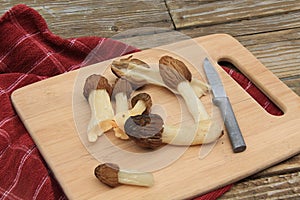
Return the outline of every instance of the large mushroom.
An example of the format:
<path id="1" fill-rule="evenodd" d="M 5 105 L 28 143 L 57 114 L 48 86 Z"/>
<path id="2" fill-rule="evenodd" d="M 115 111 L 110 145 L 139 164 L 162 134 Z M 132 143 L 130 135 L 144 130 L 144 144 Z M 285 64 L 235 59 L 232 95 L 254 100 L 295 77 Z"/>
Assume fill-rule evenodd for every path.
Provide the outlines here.
<path id="1" fill-rule="evenodd" d="M 105 132 L 111 129 L 116 126 L 114 119 L 114 112 L 111 104 L 110 97 L 112 92 L 112 88 L 107 79 L 100 75 L 93 74 L 89 76 L 86 80 L 84 87 L 83 92 L 84 97 L 88 100 L 91 112 L 91 117 L 87 129 L 88 141 L 93 142 L 97 140 L 98 136 L 101 136 Z"/>
<path id="2" fill-rule="evenodd" d="M 125 58 L 118 60 L 114 60 L 111 65 L 111 69 L 114 74 L 118 77 L 122 77 L 128 80 L 136 87 L 141 87 L 147 84 L 152 84 L 164 87 L 167 87 L 161 77 L 158 69 L 152 68 L 144 62 L 138 59 L 132 58 L 132 56 L 127 57 L 129 58 Z M 210 89 L 209 85 L 199 80 L 194 78 L 189 73 L 189 78 L 187 79 L 190 85 L 193 89 L 198 97 L 204 96 L 209 89 Z M 184 63 L 180 61 L 169 56 L 165 56 L 160 60 L 174 64 L 179 65 L 181 69 L 187 68 Z M 179 93 L 175 90 L 170 89 L 177 94 Z M 170 61 L 173 60 L 173 62 Z"/>
<path id="3" fill-rule="evenodd" d="M 196 123 L 200 121 L 209 119 L 210 118 L 207 112 L 206 111 L 204 106 L 198 97 L 189 83 L 188 79 L 186 77 L 190 78 L 190 71 L 186 68 L 182 67 L 182 65 L 175 64 L 171 62 L 174 59 L 167 59 L 163 56 L 159 61 L 159 72 L 161 76 L 163 81 L 167 86 L 173 90 L 177 91 L 183 98 L 189 111 L 192 115 Z M 166 60 L 171 60 L 170 62 L 166 62 Z"/>
<path id="4" fill-rule="evenodd" d="M 125 126 L 125 131 L 128 136 L 139 146 L 145 148 L 155 149 L 159 147 L 164 144 L 169 144 L 181 146 L 186 146 L 204 144 L 210 143 L 218 139 L 222 134 L 220 127 L 213 124 L 209 124 L 205 121 L 206 122 L 201 122 L 195 126 L 172 126 L 164 124 L 163 119 L 159 115 L 155 114 L 141 114 L 143 115 L 132 116 L 126 121 Z"/>
<path id="5" fill-rule="evenodd" d="M 94 175 L 103 183 L 111 187 L 115 187 L 121 184 L 133 185 L 140 186 L 149 187 L 153 186 L 154 182 L 154 179 L 152 174 L 147 172 L 131 171 L 127 170 L 121 170 L 117 164 L 111 163 L 105 163 L 97 166 L 94 171 Z"/>

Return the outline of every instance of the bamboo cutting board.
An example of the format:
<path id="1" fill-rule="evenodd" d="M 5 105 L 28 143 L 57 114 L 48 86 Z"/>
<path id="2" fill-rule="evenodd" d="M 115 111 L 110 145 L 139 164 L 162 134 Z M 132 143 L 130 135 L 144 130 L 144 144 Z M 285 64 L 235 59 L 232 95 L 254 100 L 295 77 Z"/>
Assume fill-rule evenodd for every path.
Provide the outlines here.
<path id="1" fill-rule="evenodd" d="M 12 94 L 12 101 L 18 113 L 25 125 L 67 196 L 71 199 L 178 199 L 191 198 L 214 189 L 239 180 L 290 157 L 300 152 L 300 116 L 300 98 L 259 62 L 252 54 L 233 38 L 224 34 L 218 34 L 198 38 L 136 53 L 133 56 L 149 63 L 157 63 L 160 56 L 167 54 L 182 59 L 188 66 L 192 72 L 194 77 L 205 80 L 201 67 L 204 57 L 209 56 L 214 63 L 219 72 L 235 113 L 247 145 L 246 151 L 236 154 L 232 152 L 229 140 L 226 134 L 219 139 L 216 144 L 190 147 L 186 148 L 167 145 L 159 150 L 151 152 L 138 148 L 130 141 L 123 141 L 114 138 L 112 133 L 105 134 L 94 144 L 89 144 L 86 140 L 85 132 L 90 113 L 88 104 L 82 94 L 84 81 L 87 76 L 96 73 L 104 73 L 112 83 L 115 79 L 107 67 L 111 60 L 96 64 L 33 84 L 17 90 Z M 150 188 L 127 186 L 110 188 L 100 183 L 93 175 L 94 168 L 102 161 L 117 161 L 121 167 L 154 172 L 155 185 Z M 230 61 L 274 102 L 283 110 L 284 116 L 271 116 L 216 64 L 220 60 Z M 189 116 L 182 118 L 182 114 L 187 112 L 177 96 L 162 88 L 154 86 L 149 86 L 144 89 L 151 94 L 154 102 L 153 111 L 162 115 L 167 123 L 180 124 L 183 120 L 190 121 Z M 211 115 L 215 111 L 211 104 L 211 96 L 208 95 L 202 99 Z"/>

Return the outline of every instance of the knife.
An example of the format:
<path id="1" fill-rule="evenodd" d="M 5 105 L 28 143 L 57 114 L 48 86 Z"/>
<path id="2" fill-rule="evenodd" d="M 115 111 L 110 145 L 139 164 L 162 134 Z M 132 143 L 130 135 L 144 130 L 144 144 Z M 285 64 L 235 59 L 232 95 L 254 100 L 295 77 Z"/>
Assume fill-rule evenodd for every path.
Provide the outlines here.
<path id="1" fill-rule="evenodd" d="M 208 82 L 211 87 L 213 98 L 212 100 L 215 105 L 220 109 L 229 137 L 233 150 L 234 154 L 235 153 L 243 152 L 246 148 L 246 145 L 240 129 L 234 113 L 229 99 L 226 93 L 221 80 L 217 72 L 211 63 L 208 59 L 209 58 L 205 58 L 204 63 L 204 69 Z"/>

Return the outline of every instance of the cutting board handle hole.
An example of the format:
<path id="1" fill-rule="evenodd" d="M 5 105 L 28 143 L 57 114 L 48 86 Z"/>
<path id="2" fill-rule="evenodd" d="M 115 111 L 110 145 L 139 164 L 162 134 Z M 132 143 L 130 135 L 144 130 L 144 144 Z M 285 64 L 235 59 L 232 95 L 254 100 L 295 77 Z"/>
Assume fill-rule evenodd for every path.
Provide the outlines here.
<path id="1" fill-rule="evenodd" d="M 235 65 L 228 61 L 225 61 L 221 60 L 217 63 L 223 68 L 224 71 L 230 75 L 232 79 L 236 81 L 256 102 L 267 112 L 272 115 L 279 116 L 283 115 L 284 113 L 277 105 L 262 92 L 259 88 L 255 86 L 255 84 L 248 79 Z"/>

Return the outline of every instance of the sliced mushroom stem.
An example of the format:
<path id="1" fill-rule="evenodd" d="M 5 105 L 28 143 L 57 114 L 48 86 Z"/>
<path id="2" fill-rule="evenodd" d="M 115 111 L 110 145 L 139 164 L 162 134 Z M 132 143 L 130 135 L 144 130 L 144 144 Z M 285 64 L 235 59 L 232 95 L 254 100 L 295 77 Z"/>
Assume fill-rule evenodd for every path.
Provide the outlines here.
<path id="1" fill-rule="evenodd" d="M 119 183 L 131 185 L 135 185 L 140 186 L 150 187 L 154 185 L 154 179 L 152 174 L 151 173 L 134 171 L 122 170 L 121 169 L 118 173 L 118 179 Z"/>
<path id="2" fill-rule="evenodd" d="M 209 119 L 210 117 L 206 111 L 205 107 L 204 106 L 193 90 L 190 85 L 187 81 L 183 81 L 178 84 L 177 89 L 180 94 L 183 98 L 189 111 L 192 115 L 194 119 L 195 122 L 199 122 L 200 121 Z"/>
<path id="3" fill-rule="evenodd" d="M 88 141 L 93 142 L 97 140 L 98 136 L 100 136 L 105 132 L 111 129 L 115 126 L 115 124 L 113 120 L 114 118 L 114 114 L 113 110 L 108 93 L 103 89 L 99 89 L 95 90 L 92 90 L 89 95 L 88 99 L 91 112 L 91 118 L 89 123 L 87 133 L 88 131 Z"/>
<path id="4" fill-rule="evenodd" d="M 120 184 L 125 184 L 132 185 L 149 187 L 153 186 L 154 182 L 154 178 L 152 174 L 147 172 L 133 171 L 125 170 L 121 170 L 117 164 L 111 163 L 105 163 L 97 166 L 94 171 L 95 176 L 103 183 L 112 187 L 116 187 Z"/>

